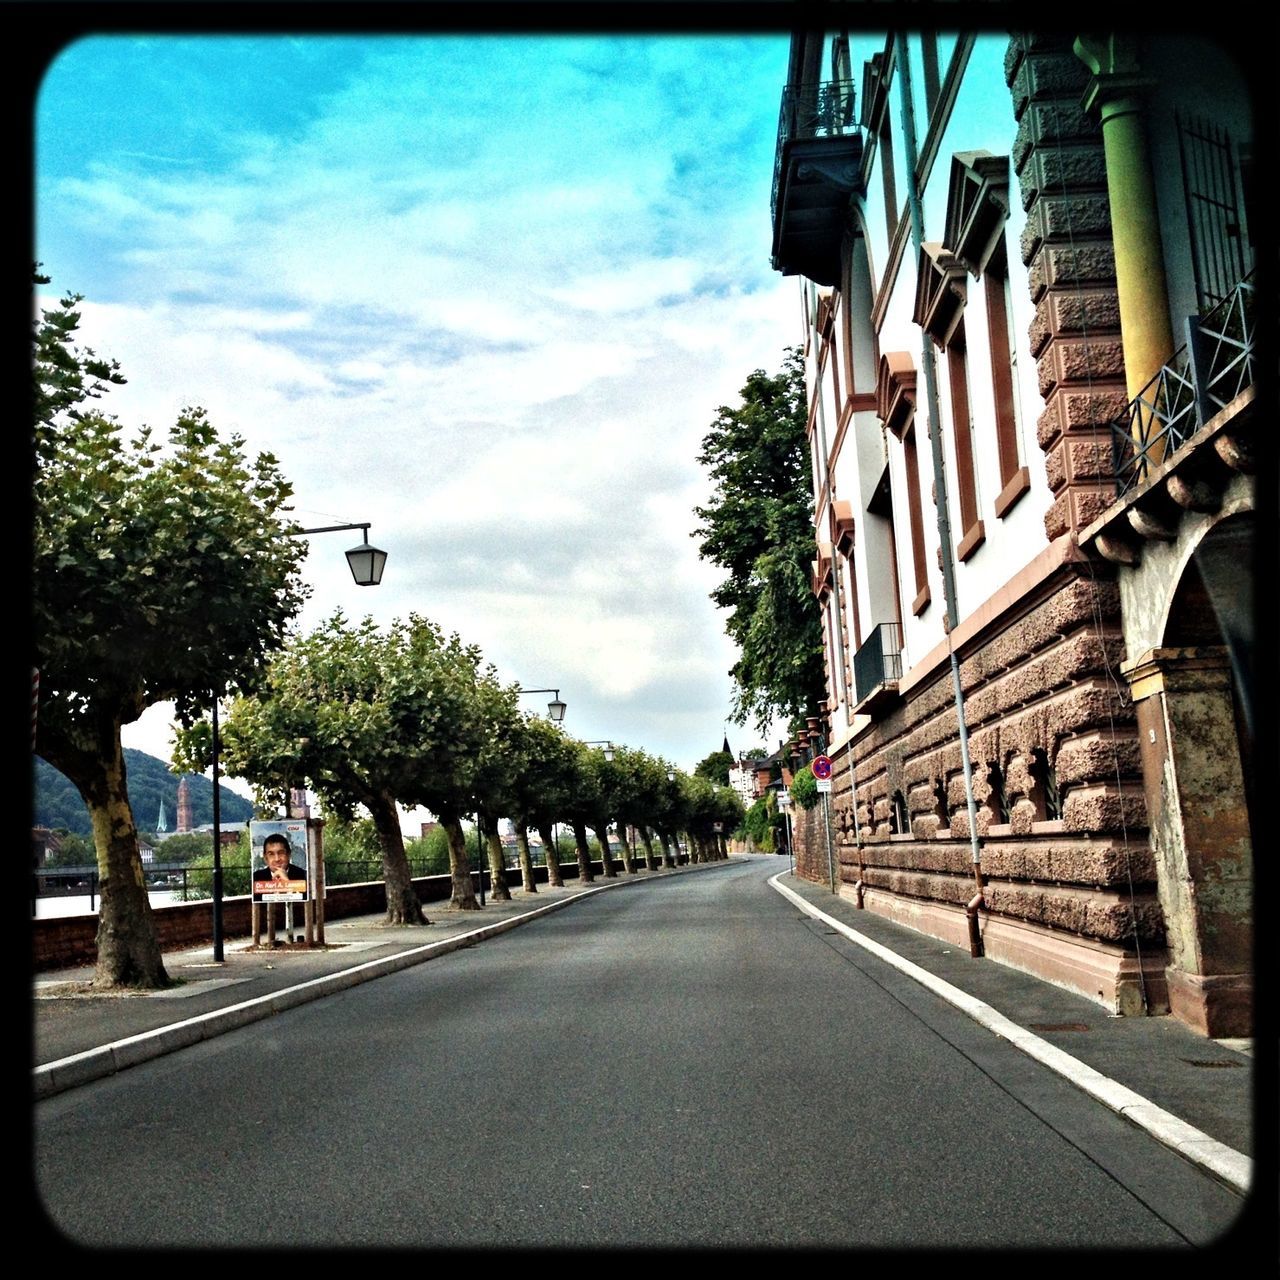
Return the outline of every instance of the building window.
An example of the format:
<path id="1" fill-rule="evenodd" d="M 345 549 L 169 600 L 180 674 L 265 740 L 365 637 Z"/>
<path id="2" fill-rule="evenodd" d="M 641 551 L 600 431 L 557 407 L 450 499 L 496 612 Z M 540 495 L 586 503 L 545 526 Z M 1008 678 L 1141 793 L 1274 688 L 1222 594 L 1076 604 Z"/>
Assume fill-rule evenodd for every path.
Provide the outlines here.
<path id="1" fill-rule="evenodd" d="M 890 352 L 881 357 L 877 386 L 877 415 L 902 443 L 906 479 L 909 525 L 912 542 L 912 558 L 916 593 L 911 605 L 911 612 L 918 617 L 930 604 L 930 590 L 928 586 L 923 516 L 915 431 L 915 399 L 916 371 L 910 355 L 904 352 Z"/>
<path id="2" fill-rule="evenodd" d="M 956 460 L 962 535 L 957 551 L 957 558 L 962 562 L 968 559 L 984 540 L 984 528 L 978 515 L 979 501 L 974 462 L 972 416 L 969 394 L 967 351 L 963 318 L 958 321 L 945 350 L 947 362 Z"/>
<path id="3" fill-rule="evenodd" d="M 1033 750 L 1028 770 L 1034 784 L 1030 797 L 1035 809 L 1034 821 L 1050 821 L 1061 819 L 1061 804 L 1055 768 L 1049 761 L 1045 750 L 1038 748 Z"/>
<path id="4" fill-rule="evenodd" d="M 895 168 L 888 97 L 890 74 L 890 59 L 887 51 L 875 54 L 864 66 L 863 91 L 863 123 L 871 138 L 875 139 L 876 163 L 881 170 L 885 215 L 886 234 L 890 243 L 894 238 L 900 213 L 896 189 Z"/>
<path id="5" fill-rule="evenodd" d="M 919 472 L 914 422 L 903 435 L 904 459 L 907 479 L 909 524 L 911 535 L 916 594 L 911 605 L 912 613 L 917 616 L 924 612 L 930 602 L 930 590 L 928 585 Z"/>
<path id="6" fill-rule="evenodd" d="M 989 790 L 986 806 L 991 814 L 991 825 L 1004 824 L 1009 821 L 1009 811 L 1004 773 L 998 761 L 987 764 L 987 779 Z"/>
<path id="7" fill-rule="evenodd" d="M 986 266 L 983 278 L 996 420 L 997 448 L 1001 485 L 1001 491 L 995 502 L 995 515 L 1002 518 L 1029 487 L 1029 470 L 1021 464 L 1019 450 L 1019 424 L 1017 408 L 1017 360 L 1011 320 L 1009 285 L 1005 245 L 1003 235 Z"/>
<path id="8" fill-rule="evenodd" d="M 979 513 L 964 315 L 967 298 L 966 272 L 963 263 L 940 244 L 928 243 L 920 248 L 913 318 L 945 354 L 950 395 L 961 531 L 956 557 L 965 562 L 985 540 Z"/>
<path id="9" fill-rule="evenodd" d="M 901 835 L 910 833 L 909 815 L 904 796 L 900 790 L 895 790 L 891 795 L 890 826 L 891 834 Z"/>

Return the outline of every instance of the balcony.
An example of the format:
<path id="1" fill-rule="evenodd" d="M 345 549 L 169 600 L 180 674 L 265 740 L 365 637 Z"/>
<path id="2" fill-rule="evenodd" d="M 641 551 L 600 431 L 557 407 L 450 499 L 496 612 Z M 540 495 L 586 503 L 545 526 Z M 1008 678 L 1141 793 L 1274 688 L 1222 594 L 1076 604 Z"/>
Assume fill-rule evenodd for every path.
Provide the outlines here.
<path id="1" fill-rule="evenodd" d="M 1146 483 L 1157 467 L 1185 445 L 1196 432 L 1254 382 L 1255 288 L 1251 277 L 1247 277 L 1203 317 L 1188 318 L 1188 340 L 1130 404 L 1125 416 L 1111 424 L 1114 467 L 1118 498 Z"/>
<path id="2" fill-rule="evenodd" d="M 1220 509 L 1225 490 L 1236 475 L 1256 472 L 1255 380 L 1257 372 L 1255 309 L 1256 290 L 1250 274 L 1205 315 L 1188 319 L 1188 339 L 1111 426 L 1116 502 L 1078 534 L 1080 545 L 1115 563 L 1134 566 L 1140 562 L 1144 545 L 1150 541 L 1175 542 L 1184 511 L 1214 512 Z"/>
<path id="3" fill-rule="evenodd" d="M 856 702 L 853 711 L 858 714 L 870 714 L 883 705 L 896 699 L 902 673 L 900 632 L 897 624 L 883 622 L 873 629 L 868 639 L 857 651 L 853 661 Z"/>
<path id="4" fill-rule="evenodd" d="M 773 225 L 772 266 L 785 275 L 801 274 L 823 286 L 837 285 L 839 277 L 840 249 L 846 226 L 849 197 L 859 188 L 864 134 L 855 121 L 853 81 L 841 80 L 787 86 L 782 95 L 771 202 Z"/>

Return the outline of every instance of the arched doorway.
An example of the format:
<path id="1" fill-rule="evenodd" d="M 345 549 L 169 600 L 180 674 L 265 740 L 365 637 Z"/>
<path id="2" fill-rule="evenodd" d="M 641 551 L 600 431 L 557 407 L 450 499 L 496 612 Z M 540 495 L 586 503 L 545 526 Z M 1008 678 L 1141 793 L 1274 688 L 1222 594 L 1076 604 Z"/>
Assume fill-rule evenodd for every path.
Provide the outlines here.
<path id="1" fill-rule="evenodd" d="M 1141 671 L 1131 672 L 1139 728 L 1150 831 L 1170 961 L 1168 972 L 1170 1008 L 1178 1017 L 1210 1036 L 1242 1036 L 1252 1031 L 1253 871 L 1251 749 L 1254 722 L 1252 512 L 1241 512 L 1210 526 L 1186 561 L 1169 600 L 1160 646 L 1149 653 Z"/>

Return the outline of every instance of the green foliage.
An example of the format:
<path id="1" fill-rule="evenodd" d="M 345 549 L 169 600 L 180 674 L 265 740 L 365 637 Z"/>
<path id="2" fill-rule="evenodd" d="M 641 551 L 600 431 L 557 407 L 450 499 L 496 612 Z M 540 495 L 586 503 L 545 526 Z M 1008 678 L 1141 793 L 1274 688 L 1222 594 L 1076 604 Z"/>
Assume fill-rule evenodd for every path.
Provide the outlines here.
<path id="1" fill-rule="evenodd" d="M 427 834 L 410 840 L 406 845 L 406 855 L 416 875 L 433 875 L 448 874 L 450 869 L 447 834 L 442 827 L 437 826 L 430 829 Z"/>
<path id="2" fill-rule="evenodd" d="M 192 833 L 174 834 L 155 845 L 155 858 L 157 862 L 175 865 L 194 862 L 201 857 L 212 859 L 213 840 L 212 833 Z"/>
<path id="3" fill-rule="evenodd" d="M 123 775 L 119 730 L 156 702 L 174 701 L 180 718 L 189 721 L 216 691 L 252 686 L 303 600 L 300 569 L 307 547 L 287 535 L 289 487 L 271 454 L 249 459 L 237 434 L 223 441 L 201 408 L 185 408 L 159 445 L 146 427 L 134 432 L 90 406 L 110 384 L 121 382 L 116 366 L 74 346 L 78 296 L 70 295 L 34 320 L 32 336 L 34 474 L 33 478 L 32 661 L 41 674 L 36 753 L 73 781 L 95 814 L 99 870 L 112 889 L 103 899 L 97 968 L 99 984 L 164 985 L 166 978 L 143 890 L 135 826 Z"/>
<path id="4" fill-rule="evenodd" d="M 476 764 L 486 727 L 474 716 L 474 690 L 480 675 L 481 653 L 418 615 L 392 624 L 383 634 L 370 618 L 353 625 L 339 611 L 308 635 L 292 639 L 272 665 L 264 682 L 254 694 L 235 700 L 221 733 L 227 771 L 256 783 L 265 798 L 283 804 L 289 786 L 307 785 L 320 796 L 327 812 L 350 822 L 361 804 L 373 815 L 387 796 L 408 805 L 423 804 L 438 812 L 452 804 L 465 811 L 472 794 Z"/>
<path id="5" fill-rule="evenodd" d="M 783 370 L 772 377 L 757 369 L 749 376 L 737 408 L 722 406 L 702 445 L 699 461 L 708 469 L 716 490 L 709 505 L 694 509 L 702 524 L 692 535 L 700 539 L 700 556 L 726 571 L 726 576 L 710 597 L 730 614 L 725 628 L 741 655 L 730 673 L 736 681 L 735 713 L 741 723 L 753 716 L 761 730 L 774 716 L 802 714 L 825 699 L 820 620 L 808 580 L 815 547 L 806 432 L 807 411 L 802 358 L 798 347 L 788 350 Z"/>
<path id="6" fill-rule="evenodd" d="M 220 858 L 222 869 L 222 893 L 224 897 L 245 896 L 251 892 L 251 862 L 252 854 L 248 830 L 242 832 L 236 847 L 223 847 Z M 213 874 L 213 853 L 212 849 L 192 860 L 187 866 L 185 874 L 185 901 L 203 900 L 212 897 Z"/>
<path id="7" fill-rule="evenodd" d="M 730 769 L 735 762 L 732 753 L 722 750 L 711 753 L 696 765 L 694 771 L 694 776 L 704 778 L 712 782 L 728 785 Z"/>
<path id="8" fill-rule="evenodd" d="M 92 840 L 82 835 L 70 832 L 62 834 L 58 846 L 45 865 L 49 867 L 78 867 L 93 866 L 95 862 L 95 854 Z"/>
<path id="9" fill-rule="evenodd" d="M 127 787 L 130 806 L 138 821 L 149 829 L 156 823 L 162 801 L 171 827 L 176 819 L 179 776 L 171 771 L 167 763 L 147 753 L 126 747 L 123 752 L 127 775 Z M 55 829 L 63 828 L 82 835 L 90 835 L 92 831 L 89 811 L 76 785 L 51 765 L 36 756 L 34 771 L 34 824 Z M 194 824 L 198 826 L 212 822 L 212 782 L 206 778 L 194 773 L 187 778 Z M 252 802 L 220 784 L 221 820 L 225 823 L 245 822 L 254 816 Z"/>
<path id="10" fill-rule="evenodd" d="M 774 823 L 776 811 L 772 793 L 767 793 L 757 799 L 747 811 L 743 821 L 743 829 L 746 836 L 754 842 L 756 848 L 763 852 L 772 852 L 774 848 Z"/>
<path id="11" fill-rule="evenodd" d="M 819 798 L 816 781 L 810 766 L 806 764 L 794 776 L 790 789 L 790 793 L 795 804 L 806 810 L 811 810 L 817 805 Z"/>

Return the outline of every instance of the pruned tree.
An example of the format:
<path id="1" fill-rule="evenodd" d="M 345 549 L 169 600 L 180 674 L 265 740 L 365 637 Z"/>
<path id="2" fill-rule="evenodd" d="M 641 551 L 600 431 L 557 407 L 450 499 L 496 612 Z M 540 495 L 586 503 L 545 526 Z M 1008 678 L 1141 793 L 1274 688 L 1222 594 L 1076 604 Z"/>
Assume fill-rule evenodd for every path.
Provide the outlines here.
<path id="1" fill-rule="evenodd" d="M 116 365 L 72 345 L 79 324 L 78 295 L 68 295 L 34 323 L 33 662 L 41 674 L 36 753 L 74 782 L 90 811 L 101 892 L 94 984 L 101 988 L 168 984 L 149 909 L 120 740 L 121 729 L 153 704 L 170 701 L 188 718 L 227 690 L 252 687 L 305 596 L 299 573 L 306 546 L 288 536 L 290 487 L 271 454 L 246 455 L 242 437 L 221 438 L 202 408 L 185 409 L 159 444 L 145 428 L 134 433 L 90 404 L 120 378 Z"/>
<path id="2" fill-rule="evenodd" d="M 254 782 L 264 797 L 281 803 L 290 787 L 306 785 L 318 794 L 327 810 L 350 822 L 362 806 L 374 822 L 382 858 L 388 924 L 428 924 L 411 880 L 397 805 L 431 804 L 427 797 L 465 792 L 480 734 L 473 715 L 472 688 L 481 653 L 417 614 L 380 631 L 371 618 L 352 625 L 339 610 L 307 636 L 295 637 L 273 663 L 261 689 L 234 702 L 223 730 L 223 757 L 229 772 Z"/>
<path id="3" fill-rule="evenodd" d="M 531 826 L 537 829 L 545 852 L 549 884 L 556 887 L 564 884 L 559 867 L 559 851 L 556 845 L 554 825 L 569 802 L 574 774 L 574 747 L 559 727 L 540 718 L 526 717 L 523 730 L 530 740 L 524 758 L 524 767 L 516 778 L 516 793 L 512 816 L 518 840 L 522 842 L 522 869 L 528 854 L 526 831 Z"/>
<path id="4" fill-rule="evenodd" d="M 700 557 L 725 570 L 726 576 L 710 597 L 728 612 L 726 632 L 738 647 L 740 658 L 730 672 L 735 681 L 735 714 L 740 724 L 753 716 L 762 731 L 773 716 L 796 716 L 819 704 L 826 697 L 819 613 L 810 589 L 810 564 L 816 552 L 806 431 L 807 409 L 802 357 L 798 348 L 791 348 L 776 376 L 757 369 L 747 378 L 738 407 L 721 406 L 698 456 L 716 487 L 710 503 L 694 509 L 702 524 L 692 535 L 700 539 Z"/>

